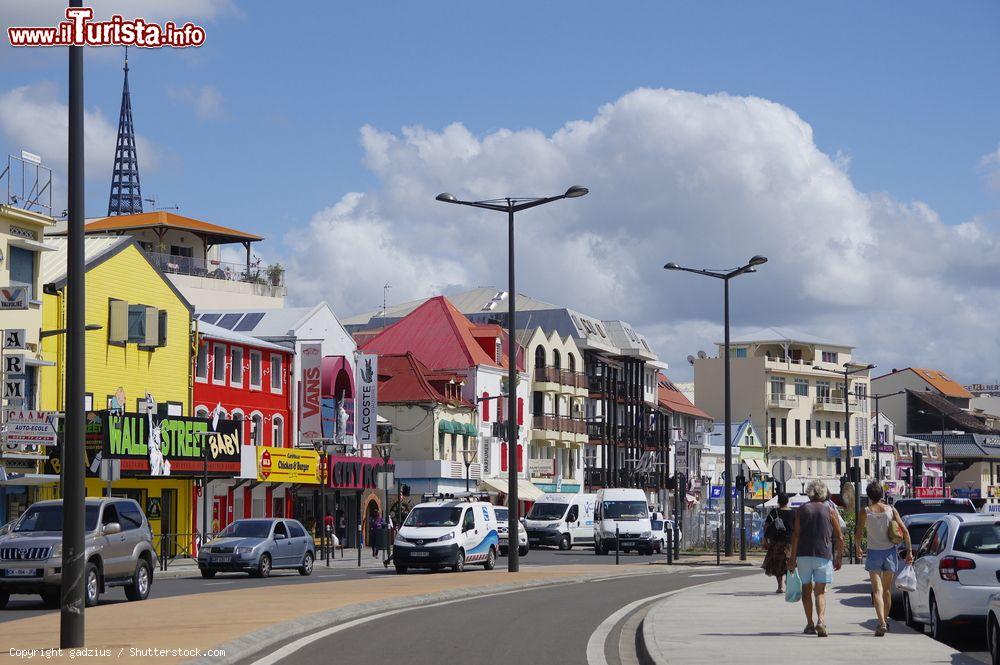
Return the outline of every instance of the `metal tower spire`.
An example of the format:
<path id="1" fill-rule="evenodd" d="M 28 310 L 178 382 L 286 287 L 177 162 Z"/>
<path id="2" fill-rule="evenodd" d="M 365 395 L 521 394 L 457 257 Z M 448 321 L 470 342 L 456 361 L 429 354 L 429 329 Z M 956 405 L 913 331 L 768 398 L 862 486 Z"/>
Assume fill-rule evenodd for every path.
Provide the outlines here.
<path id="1" fill-rule="evenodd" d="M 143 212 L 136 149 L 136 143 L 132 115 L 128 78 L 127 46 L 125 52 L 123 90 L 111 187 L 108 208 L 108 216 L 133 214 Z"/>

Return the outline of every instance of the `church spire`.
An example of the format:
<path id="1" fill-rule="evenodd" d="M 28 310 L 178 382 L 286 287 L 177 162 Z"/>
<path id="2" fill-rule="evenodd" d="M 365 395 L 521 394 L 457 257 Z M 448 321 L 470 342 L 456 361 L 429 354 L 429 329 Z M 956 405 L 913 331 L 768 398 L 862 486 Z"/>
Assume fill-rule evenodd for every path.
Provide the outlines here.
<path id="1" fill-rule="evenodd" d="M 128 79 L 127 46 L 125 52 L 123 89 L 112 179 L 108 208 L 108 216 L 135 214 L 143 212 L 139 177 L 137 156 Z"/>

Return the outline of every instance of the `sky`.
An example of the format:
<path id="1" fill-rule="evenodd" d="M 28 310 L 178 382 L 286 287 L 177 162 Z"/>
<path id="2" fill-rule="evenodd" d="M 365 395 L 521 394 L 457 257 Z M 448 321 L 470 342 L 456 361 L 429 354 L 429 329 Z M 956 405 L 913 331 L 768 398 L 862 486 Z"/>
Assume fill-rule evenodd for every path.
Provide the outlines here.
<path id="1" fill-rule="evenodd" d="M 782 325 L 858 347 L 855 355 L 886 370 L 910 365 L 940 368 L 969 383 L 1000 380 L 1000 345 L 996 331 L 1000 301 L 1000 113 L 1000 5 L 993 2 L 681 3 L 556 2 L 295 3 L 296 12 L 275 11 L 276 3 L 211 0 L 100 0 L 95 11 L 200 23 L 207 31 L 206 45 L 193 50 L 130 50 L 130 77 L 143 195 L 189 216 L 264 235 L 258 255 L 288 267 L 289 303 L 310 304 L 325 298 L 342 317 L 380 307 L 385 282 L 393 302 L 480 285 L 505 286 L 507 256 L 502 218 L 433 202 L 440 190 L 465 198 L 553 194 L 575 183 L 590 187 L 591 195 L 526 212 L 518 222 L 518 290 L 605 319 L 624 318 L 644 332 L 678 381 L 691 376 L 684 357 L 721 340 L 721 292 L 716 281 L 661 270 L 666 260 L 712 269 L 739 265 L 755 253 L 769 256 L 769 264 L 733 283 L 732 322 L 737 334 Z M 55 171 L 55 208 L 64 207 L 66 52 L 0 46 L 0 150 L 37 152 Z M 86 55 L 87 213 L 98 217 L 106 211 L 121 89 L 121 49 L 90 49 Z M 0 1 L 3 25 L 51 25 L 61 11 L 60 3 Z"/>

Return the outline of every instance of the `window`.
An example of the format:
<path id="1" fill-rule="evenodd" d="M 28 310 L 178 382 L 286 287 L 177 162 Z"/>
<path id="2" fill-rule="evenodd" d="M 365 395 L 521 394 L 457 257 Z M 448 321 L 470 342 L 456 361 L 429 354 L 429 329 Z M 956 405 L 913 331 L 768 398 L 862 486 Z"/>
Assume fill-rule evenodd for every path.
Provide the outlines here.
<path id="1" fill-rule="evenodd" d="M 838 361 L 838 352 L 822 351 L 822 362 L 827 363 L 832 363 L 836 364 Z"/>
<path id="2" fill-rule="evenodd" d="M 296 538 L 302 538 L 306 536 L 305 532 L 303 528 L 298 522 L 294 521 L 286 521 L 291 537 Z"/>
<path id="3" fill-rule="evenodd" d="M 120 502 L 115 504 L 120 520 L 120 524 L 123 531 L 138 529 L 142 526 L 142 515 L 137 505 L 131 502 Z"/>
<path id="4" fill-rule="evenodd" d="M 270 380 L 271 392 L 280 394 L 282 391 L 282 358 L 280 354 L 271 354 L 270 361 Z"/>
<path id="5" fill-rule="evenodd" d="M 240 434 L 240 440 L 241 444 L 246 444 L 248 442 L 244 428 L 244 414 L 238 410 L 233 410 L 230 415 L 230 418 L 237 423 L 237 430 Z M 239 513 L 233 513 L 238 516 L 239 516 Z"/>
<path id="6" fill-rule="evenodd" d="M 795 423 L 794 434 L 795 446 L 801 446 L 800 420 L 795 418 L 794 425 Z"/>
<path id="7" fill-rule="evenodd" d="M 835 474 L 838 476 L 842 474 L 842 457 L 838 456 L 835 461 Z"/>
<path id="8" fill-rule="evenodd" d="M 212 347 L 213 363 L 212 382 L 215 384 L 225 384 L 226 378 L 226 346 L 222 344 L 213 343 Z"/>
<path id="9" fill-rule="evenodd" d="M 820 437 L 822 435 L 821 432 L 821 421 L 817 420 L 815 422 L 815 433 L 816 437 Z"/>
<path id="10" fill-rule="evenodd" d="M 274 536 L 276 539 L 279 535 L 282 536 L 287 537 L 288 533 L 285 527 L 284 522 L 278 521 L 280 522 L 275 522 L 274 529 Z"/>
<path id="11" fill-rule="evenodd" d="M 251 416 L 250 436 L 252 445 L 259 446 L 263 445 L 263 416 L 259 413 L 253 413 Z"/>
<path id="12" fill-rule="evenodd" d="M 782 377 L 772 377 L 770 380 L 770 392 L 772 396 L 781 396 L 785 394 L 785 379 Z"/>
<path id="13" fill-rule="evenodd" d="M 272 446 L 279 447 L 284 447 L 284 424 L 283 419 L 279 414 L 272 417 Z"/>
<path id="14" fill-rule="evenodd" d="M 841 435 L 840 430 L 840 425 L 839 421 L 834 423 L 835 425 L 835 438 L 839 439 Z"/>
<path id="15" fill-rule="evenodd" d="M 546 356 L 544 347 L 540 343 L 535 350 L 535 368 L 544 368 L 546 364 Z"/>
<path id="16" fill-rule="evenodd" d="M 463 522 L 463 531 L 475 530 L 475 517 L 474 513 L 472 509 L 466 510 Z"/>
<path id="17" fill-rule="evenodd" d="M 210 413 L 206 406 L 200 405 L 195 408 L 194 413 L 195 417 L 204 418 L 209 418 Z"/>
<path id="18" fill-rule="evenodd" d="M 831 396 L 830 385 L 831 385 L 829 381 L 816 381 L 816 395 L 817 401 L 828 402 Z"/>
<path id="19" fill-rule="evenodd" d="M 576 365 L 575 356 L 571 352 L 568 356 L 568 369 L 572 372 L 576 373 Z"/>
<path id="20" fill-rule="evenodd" d="M 442 461 L 446 459 L 445 446 L 446 448 L 445 433 L 443 432 L 439 432 L 438 437 L 438 459 Z"/>
<path id="21" fill-rule="evenodd" d="M 776 419 L 771 417 L 770 422 L 770 443 L 775 446 L 776 443 Z"/>
<path id="22" fill-rule="evenodd" d="M 810 425 L 810 420 L 805 421 L 805 425 L 806 445 L 811 446 L 812 433 L 812 429 Z"/>
<path id="23" fill-rule="evenodd" d="M 127 341 L 131 343 L 141 343 L 145 341 L 146 337 L 146 307 L 142 305 L 128 305 Z"/>
<path id="24" fill-rule="evenodd" d="M 230 349 L 231 358 L 230 373 L 230 384 L 235 387 L 242 387 L 243 381 L 243 358 L 244 352 L 243 347 L 233 346 Z"/>
<path id="25" fill-rule="evenodd" d="M 523 398 L 519 397 L 517 399 L 517 420 L 519 425 L 523 425 L 524 419 L 524 402 Z"/>
<path id="26" fill-rule="evenodd" d="M 559 351 L 554 349 L 553 352 L 553 366 L 558 369 L 561 368 L 561 359 Z"/>
<path id="27" fill-rule="evenodd" d="M 747 358 L 748 354 L 748 349 L 744 347 L 739 347 L 731 349 L 731 357 L 738 358 Z"/>
<path id="28" fill-rule="evenodd" d="M 251 388 L 261 389 L 261 370 L 262 357 L 260 351 L 252 350 L 250 352 L 250 384 Z"/>
<path id="29" fill-rule="evenodd" d="M 781 441 L 782 445 L 787 445 L 787 419 L 782 417 L 781 422 Z"/>
<path id="30" fill-rule="evenodd" d="M 825 424 L 825 433 L 827 438 L 831 438 L 831 425 L 830 421 L 826 421 Z M 838 428 L 839 430 L 839 425 Z"/>
<path id="31" fill-rule="evenodd" d="M 800 396 L 807 397 L 809 393 L 808 392 L 808 381 L 803 379 L 796 379 L 794 389 L 795 387 L 795 395 Z"/>
<path id="32" fill-rule="evenodd" d="M 107 525 L 113 523 L 120 523 L 116 509 L 114 504 L 106 504 L 102 514 L 101 525 Z"/>
<path id="33" fill-rule="evenodd" d="M 22 286 L 27 287 L 29 300 L 36 297 L 35 290 L 36 274 L 35 265 L 35 253 L 20 247 L 9 246 L 8 253 L 9 283 L 13 286 Z"/>
<path id="34" fill-rule="evenodd" d="M 196 362 L 196 379 L 203 382 L 207 381 L 208 375 L 208 343 L 203 341 L 199 344 Z"/>

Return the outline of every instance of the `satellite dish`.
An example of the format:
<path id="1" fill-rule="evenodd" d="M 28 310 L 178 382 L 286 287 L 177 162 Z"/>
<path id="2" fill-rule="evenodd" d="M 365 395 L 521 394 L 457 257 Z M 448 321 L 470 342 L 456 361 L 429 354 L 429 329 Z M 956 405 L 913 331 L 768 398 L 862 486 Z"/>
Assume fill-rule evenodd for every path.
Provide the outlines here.
<path id="1" fill-rule="evenodd" d="M 694 364 L 695 360 L 694 356 L 690 355 L 687 356 L 687 361 L 692 365 Z"/>
<path id="2" fill-rule="evenodd" d="M 696 356 L 700 359 L 705 359 L 708 357 L 706 352 L 704 351 L 698 351 Z"/>

